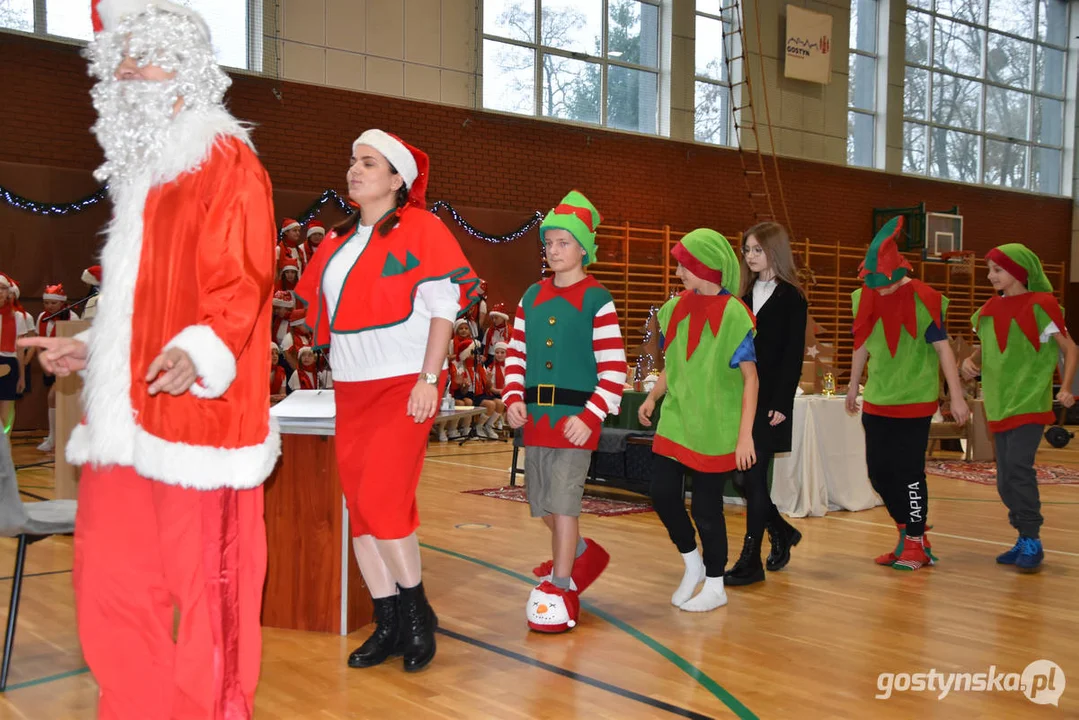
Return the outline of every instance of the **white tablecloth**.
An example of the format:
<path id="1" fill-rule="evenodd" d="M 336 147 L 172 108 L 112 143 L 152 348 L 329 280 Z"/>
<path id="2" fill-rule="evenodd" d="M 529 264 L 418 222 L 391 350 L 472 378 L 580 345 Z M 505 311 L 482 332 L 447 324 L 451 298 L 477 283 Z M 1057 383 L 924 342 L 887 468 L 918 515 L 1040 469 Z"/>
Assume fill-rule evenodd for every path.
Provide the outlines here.
<path id="1" fill-rule="evenodd" d="M 775 456 L 771 496 L 780 512 L 793 517 L 822 516 L 829 511 L 843 510 L 858 511 L 882 505 L 880 497 L 873 491 L 866 472 L 864 435 L 860 417 L 846 414 L 844 397 L 800 396 L 796 399 L 792 421 L 792 453 Z"/>

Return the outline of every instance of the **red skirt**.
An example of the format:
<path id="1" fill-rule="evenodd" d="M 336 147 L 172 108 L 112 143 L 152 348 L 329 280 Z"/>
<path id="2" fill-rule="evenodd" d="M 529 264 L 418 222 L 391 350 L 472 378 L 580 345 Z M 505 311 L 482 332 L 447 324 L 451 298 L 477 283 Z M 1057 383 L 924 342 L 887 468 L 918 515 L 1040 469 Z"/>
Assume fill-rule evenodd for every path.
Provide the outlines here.
<path id="1" fill-rule="evenodd" d="M 428 438 L 434 421 L 434 417 L 423 423 L 417 423 L 407 413 L 409 396 L 417 381 L 415 374 L 400 377 L 360 382 L 334 382 L 336 410 L 335 443 L 339 477 L 348 507 L 353 538 L 371 534 L 378 539 L 399 539 L 412 534 L 419 526 L 416 491 L 423 465 Z M 441 400 L 447 378 L 447 372 L 442 372 L 438 386 Z"/>

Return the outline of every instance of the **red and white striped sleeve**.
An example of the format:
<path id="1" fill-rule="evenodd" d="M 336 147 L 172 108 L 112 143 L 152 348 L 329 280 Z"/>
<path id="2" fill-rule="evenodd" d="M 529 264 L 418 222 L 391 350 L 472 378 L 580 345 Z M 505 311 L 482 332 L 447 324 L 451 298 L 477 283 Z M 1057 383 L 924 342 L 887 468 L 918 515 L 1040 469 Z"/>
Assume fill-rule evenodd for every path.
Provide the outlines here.
<path id="1" fill-rule="evenodd" d="M 505 363 L 505 385 L 502 395 L 502 399 L 507 407 L 519 402 L 524 402 L 526 361 L 525 328 L 525 317 L 523 308 L 519 303 L 516 312 Z"/>
<path id="2" fill-rule="evenodd" d="M 593 321 L 593 350 L 597 366 L 598 383 L 580 418 L 596 432 L 607 416 L 618 411 L 623 393 L 627 372 L 626 356 L 615 307 L 613 301 L 609 301 L 597 311 Z"/>

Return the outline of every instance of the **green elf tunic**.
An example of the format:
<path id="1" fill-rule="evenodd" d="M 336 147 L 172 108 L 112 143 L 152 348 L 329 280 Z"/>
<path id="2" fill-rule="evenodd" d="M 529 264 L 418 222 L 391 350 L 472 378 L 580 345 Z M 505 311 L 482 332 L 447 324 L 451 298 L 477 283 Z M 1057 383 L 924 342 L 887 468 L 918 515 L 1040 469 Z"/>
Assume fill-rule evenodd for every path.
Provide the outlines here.
<path id="1" fill-rule="evenodd" d="M 987 255 L 1034 291 L 1012 296 L 993 296 L 972 317 L 972 325 L 981 342 L 984 405 L 991 432 L 1003 432 L 1028 424 L 1053 424 L 1053 379 L 1059 356 L 1059 347 L 1052 330 L 1067 334 L 1062 311 L 1035 255 L 1021 244 L 1008 244 L 995 249 Z"/>
<path id="2" fill-rule="evenodd" d="M 863 396 L 863 412 L 870 415 L 898 418 L 924 418 L 934 416 L 939 406 L 939 358 L 932 344 L 947 339 L 943 323 L 949 301 L 942 294 L 917 279 L 906 279 L 911 266 L 898 250 L 897 242 L 903 231 L 903 218 L 899 215 L 885 224 L 877 233 L 869 247 L 859 275 L 866 285 L 852 293 L 854 347 L 856 351 L 865 346 L 868 351 L 868 377 Z M 878 290 L 901 283 L 892 293 L 883 294 Z"/>
<path id="3" fill-rule="evenodd" d="M 666 302 L 657 314 L 665 354 L 665 369 L 668 389 L 653 446 L 654 453 L 672 458 L 694 470 L 712 473 L 728 472 L 736 469 L 735 451 L 740 427 L 744 382 L 739 365 L 741 361 L 753 361 L 752 346 L 755 323 L 752 313 L 745 303 L 727 291 L 715 296 L 704 296 L 687 291 Z"/>

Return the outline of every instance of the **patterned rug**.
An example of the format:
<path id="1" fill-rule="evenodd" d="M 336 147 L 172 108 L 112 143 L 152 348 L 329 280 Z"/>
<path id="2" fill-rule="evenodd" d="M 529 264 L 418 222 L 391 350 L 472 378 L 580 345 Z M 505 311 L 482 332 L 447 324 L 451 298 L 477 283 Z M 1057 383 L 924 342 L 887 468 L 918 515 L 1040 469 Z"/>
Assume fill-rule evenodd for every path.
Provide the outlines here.
<path id="1" fill-rule="evenodd" d="M 957 460 L 928 460 L 925 468 L 928 474 L 952 478 L 987 485 L 996 485 L 996 462 L 974 462 L 968 463 Z M 1079 469 L 1055 465 L 1035 465 L 1038 485 L 1079 484 Z"/>
<path id="2" fill-rule="evenodd" d="M 651 512 L 653 509 L 649 502 L 632 502 L 595 496 L 585 492 L 582 503 L 582 512 L 599 516 L 614 516 L 638 513 Z M 521 503 L 527 503 L 525 488 L 517 485 L 500 487 L 461 491 L 468 494 L 475 494 L 498 499 Z"/>

